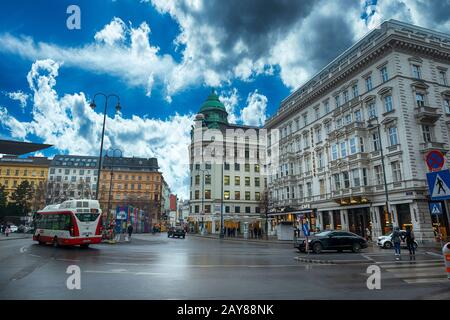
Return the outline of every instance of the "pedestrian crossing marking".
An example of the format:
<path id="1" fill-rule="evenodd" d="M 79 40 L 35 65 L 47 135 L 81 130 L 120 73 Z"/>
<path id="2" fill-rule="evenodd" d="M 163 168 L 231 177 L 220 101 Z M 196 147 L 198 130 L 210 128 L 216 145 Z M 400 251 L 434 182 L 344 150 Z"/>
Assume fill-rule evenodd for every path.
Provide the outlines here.
<path id="1" fill-rule="evenodd" d="M 450 283 L 447 277 L 445 270 L 445 266 L 442 260 L 435 261 L 429 260 L 416 263 L 404 264 L 395 264 L 381 265 L 381 268 L 385 271 L 393 278 L 399 279 L 406 283 L 411 284 L 443 283 Z"/>

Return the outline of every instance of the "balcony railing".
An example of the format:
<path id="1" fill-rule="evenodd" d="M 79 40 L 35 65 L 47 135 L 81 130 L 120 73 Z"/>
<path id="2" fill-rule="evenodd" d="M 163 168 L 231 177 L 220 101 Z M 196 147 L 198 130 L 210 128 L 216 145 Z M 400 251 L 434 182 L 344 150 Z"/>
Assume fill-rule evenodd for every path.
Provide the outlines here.
<path id="1" fill-rule="evenodd" d="M 424 142 L 419 144 L 421 145 L 420 152 L 425 153 L 435 149 L 446 152 L 445 145 L 444 143 L 436 142 Z"/>

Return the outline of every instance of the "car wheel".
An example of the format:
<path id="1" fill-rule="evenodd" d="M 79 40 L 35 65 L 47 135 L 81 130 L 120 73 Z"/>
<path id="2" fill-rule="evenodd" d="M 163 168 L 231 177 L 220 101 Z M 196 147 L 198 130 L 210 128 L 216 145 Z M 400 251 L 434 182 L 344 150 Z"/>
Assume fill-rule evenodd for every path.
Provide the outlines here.
<path id="1" fill-rule="evenodd" d="M 352 247 L 352 251 L 355 253 L 359 253 L 361 250 L 361 245 L 358 243 L 354 243 Z"/>
<path id="2" fill-rule="evenodd" d="M 318 242 L 314 244 L 313 247 L 313 252 L 317 254 L 320 254 L 322 252 L 323 248 L 322 244 Z"/>
<path id="3" fill-rule="evenodd" d="M 383 246 L 383 247 L 387 249 L 391 249 L 392 247 L 392 243 L 388 241 L 386 241 Z"/>

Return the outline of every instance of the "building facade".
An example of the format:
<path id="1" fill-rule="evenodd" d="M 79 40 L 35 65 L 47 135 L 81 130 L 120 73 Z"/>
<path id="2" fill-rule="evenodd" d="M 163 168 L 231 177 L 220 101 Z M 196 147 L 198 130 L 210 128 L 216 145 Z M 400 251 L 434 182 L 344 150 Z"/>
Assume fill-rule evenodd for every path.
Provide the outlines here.
<path id="1" fill-rule="evenodd" d="M 140 158 L 128 157 L 112 158 L 104 157 L 100 180 L 99 200 L 103 212 L 108 212 L 112 217 L 117 207 L 126 206 L 132 206 L 140 209 L 145 212 L 146 225 L 149 226 L 160 222 L 162 210 L 161 204 L 163 179 L 162 174 L 159 170 L 158 162 L 156 158 Z"/>
<path id="2" fill-rule="evenodd" d="M 235 230 L 242 233 L 244 229 L 244 224 L 261 224 L 260 211 L 260 198 L 267 182 L 262 173 L 262 168 L 259 157 L 261 148 L 265 153 L 265 145 L 259 145 L 258 127 L 236 125 L 228 122 L 228 114 L 225 108 L 213 90 L 202 106 L 196 118 L 191 134 L 191 143 L 189 147 L 190 159 L 190 212 L 189 221 L 191 230 L 212 233 L 220 233 L 221 214 L 223 216 L 224 228 Z"/>
<path id="3" fill-rule="evenodd" d="M 32 211 L 39 210 L 45 206 L 45 202 L 46 184 L 50 162 L 49 158 L 43 157 L 34 157 L 20 158 L 16 156 L 3 156 L 0 160 L 0 184 L 4 186 L 9 198 L 16 188 L 24 181 L 28 181 L 33 189 L 33 198 L 30 203 Z"/>
<path id="4" fill-rule="evenodd" d="M 48 175 L 47 191 L 46 200 L 47 204 L 60 203 L 69 199 L 96 199 L 96 187 L 98 171 L 98 157 L 88 156 L 64 155 L 55 155 L 50 164 Z"/>
<path id="5" fill-rule="evenodd" d="M 388 232 L 392 225 L 404 228 L 411 224 L 419 241 L 434 241 L 437 234 L 449 235 L 449 201 L 442 201 L 444 215 L 432 216 L 429 209 L 430 200 L 426 177 L 428 170 L 424 160 L 426 153 L 432 150 L 439 150 L 446 155 L 448 167 L 450 135 L 450 35 L 440 33 L 392 20 L 384 23 L 335 59 L 304 85 L 283 100 L 276 114 L 267 120 L 265 126 L 272 133 L 268 148 L 279 150 L 279 165 L 270 167 L 269 188 L 271 215 L 275 222 L 290 221 L 294 224 L 300 219 L 308 218 L 313 228 L 348 230 L 364 236 L 368 228 L 374 237 Z M 275 132 L 280 139 L 274 139 Z"/>

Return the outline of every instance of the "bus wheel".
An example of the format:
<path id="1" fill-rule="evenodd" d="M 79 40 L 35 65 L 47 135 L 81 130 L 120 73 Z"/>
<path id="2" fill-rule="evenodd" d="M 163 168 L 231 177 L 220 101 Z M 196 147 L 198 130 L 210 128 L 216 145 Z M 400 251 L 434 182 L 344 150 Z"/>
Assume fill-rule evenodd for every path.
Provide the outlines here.
<path id="1" fill-rule="evenodd" d="M 58 247 L 59 245 L 57 237 L 55 236 L 52 243 L 53 247 Z"/>
<path id="2" fill-rule="evenodd" d="M 88 248 L 89 246 L 89 244 L 81 244 L 80 247 L 83 248 Z"/>
<path id="3" fill-rule="evenodd" d="M 40 235 L 38 235 L 36 240 L 37 240 L 39 245 L 44 245 L 44 242 L 40 240 Z"/>

